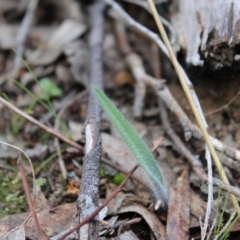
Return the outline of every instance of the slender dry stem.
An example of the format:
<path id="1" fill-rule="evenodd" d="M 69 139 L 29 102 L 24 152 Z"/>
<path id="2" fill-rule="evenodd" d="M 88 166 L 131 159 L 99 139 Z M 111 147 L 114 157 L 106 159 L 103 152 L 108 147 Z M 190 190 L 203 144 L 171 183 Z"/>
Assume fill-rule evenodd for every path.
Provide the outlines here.
<path id="1" fill-rule="evenodd" d="M 89 216 L 84 219 L 78 224 L 73 228 L 66 233 L 57 240 L 63 240 L 69 235 L 75 231 L 76 231 L 81 228 L 81 227 L 87 223 L 97 215 L 112 199 L 120 192 L 127 181 L 138 167 L 140 165 L 135 165 L 135 166 L 128 174 L 124 180 L 111 194 L 104 202 L 104 203 L 93 211 Z"/>
<path id="2" fill-rule="evenodd" d="M 147 28 L 136 21 L 127 14 L 115 1 L 111 0 L 103 0 L 107 3 L 112 7 L 108 13 L 113 19 L 124 22 L 124 24 L 131 28 L 137 32 L 142 34 L 150 39 L 157 44 L 163 53 L 169 58 L 169 55 L 165 46 L 159 36 L 151 31 Z M 174 98 L 167 87 L 168 86 L 164 86 L 166 91 L 161 96 L 162 100 L 166 102 L 167 101 L 167 105 L 170 109 L 176 116 L 179 120 L 184 130 L 185 134 L 185 139 L 188 140 L 192 137 L 192 135 L 198 139 L 202 138 L 200 129 L 195 125 L 194 125 L 176 102 Z M 236 160 L 240 161 L 240 151 L 234 148 L 227 146 L 222 142 L 215 138 L 210 136 L 212 142 L 216 150 L 227 155 L 227 156 Z M 188 77 L 184 71 L 180 65 L 180 67 L 183 72 L 185 78 L 188 83 L 189 87 L 192 88 L 192 85 L 189 85 L 189 81 Z M 150 76 L 146 75 L 147 81 L 150 81 Z M 159 88 L 163 88 L 163 84 L 160 84 Z M 157 92 L 163 92 L 162 90 Z M 175 104 L 171 103 L 175 102 Z M 156 87 L 158 86 L 153 86 Z"/>
<path id="3" fill-rule="evenodd" d="M 77 149 L 81 152 L 83 152 L 83 147 L 76 143 L 70 140 L 52 129 L 43 124 L 27 114 L 22 111 L 1 97 L 0 98 L 0 103 L 1 103 L 8 108 L 20 116 L 24 118 L 40 128 L 52 135 L 56 137 L 64 142 Z"/>
<path id="4" fill-rule="evenodd" d="M 181 70 L 170 43 L 167 36 L 160 19 L 155 6 L 153 2 L 153 0 L 148 0 L 148 2 L 152 11 L 154 18 L 159 29 L 161 35 L 169 53 L 170 58 L 175 69 L 182 86 L 188 100 L 197 122 L 200 128 L 204 138 L 208 146 L 210 152 L 212 156 L 219 173 L 222 179 L 225 183 L 229 184 L 229 182 L 225 173 L 222 168 L 222 166 L 219 160 L 215 150 L 213 146 L 206 128 L 205 127 L 201 117 L 196 107 L 191 94 L 190 90 L 187 85 L 184 78 L 182 70 Z M 240 210 L 236 197 L 230 193 L 230 197 L 232 201 L 234 206 L 238 210 L 239 216 L 240 214 Z"/>
<path id="5" fill-rule="evenodd" d="M 167 113 L 162 101 L 161 103 L 160 99 L 159 102 L 161 113 L 161 119 L 166 132 L 172 140 L 176 145 L 179 150 L 185 157 L 190 163 L 194 171 L 199 178 L 206 184 L 208 184 L 208 179 L 204 171 L 203 167 L 201 163 L 187 148 L 182 141 L 174 131 L 171 127 L 167 117 Z M 225 183 L 218 179 L 214 178 L 213 179 L 213 185 L 217 186 L 223 190 L 233 194 L 239 197 L 240 195 L 240 190 L 237 188 Z"/>
<path id="6" fill-rule="evenodd" d="M 22 179 L 22 181 L 23 185 L 27 200 L 30 212 L 31 212 L 32 218 L 35 225 L 39 240 L 40 239 L 42 239 L 43 234 L 35 211 L 33 202 L 31 198 L 29 189 L 25 173 L 25 169 L 22 161 L 22 157 L 21 152 L 19 152 L 18 161 L 19 169 L 21 173 Z"/>

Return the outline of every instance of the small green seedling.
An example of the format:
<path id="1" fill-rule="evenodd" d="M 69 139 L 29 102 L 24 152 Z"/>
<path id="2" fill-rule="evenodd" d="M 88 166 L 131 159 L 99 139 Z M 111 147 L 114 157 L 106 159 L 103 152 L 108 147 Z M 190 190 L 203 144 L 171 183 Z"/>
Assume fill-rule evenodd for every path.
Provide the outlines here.
<path id="1" fill-rule="evenodd" d="M 47 182 L 46 178 L 39 177 L 41 178 L 36 179 L 36 183 L 41 187 L 46 185 L 47 183 Z"/>
<path id="2" fill-rule="evenodd" d="M 121 173 L 119 173 L 115 175 L 113 179 L 113 183 L 117 185 L 120 185 L 125 178 L 125 175 Z"/>
<path id="3" fill-rule="evenodd" d="M 23 125 L 24 121 L 25 120 L 21 118 L 18 114 L 14 113 L 13 112 L 13 116 L 11 120 L 11 124 L 14 135 L 15 134 L 19 133 L 19 132 Z M 2 93 L 2 96 L 8 101 L 10 101 L 9 97 L 6 95 L 8 94 Z"/>
<path id="4" fill-rule="evenodd" d="M 51 103 L 50 100 L 51 97 L 58 97 L 62 95 L 62 90 L 55 85 L 50 78 L 43 78 L 39 81 L 32 70 L 28 64 L 18 53 L 15 49 L 13 49 L 14 53 L 20 58 L 22 63 L 26 67 L 40 89 L 40 90 L 39 94 L 35 95 L 26 87 L 21 83 L 13 79 L 10 79 L 31 96 L 33 97 L 33 101 L 29 107 L 28 110 L 32 110 L 37 102 L 38 102 L 46 109 L 50 112 L 51 112 L 54 117 L 60 121 L 60 124 L 62 129 L 64 133 L 68 135 L 69 138 L 72 138 L 69 134 L 68 128 L 66 126 L 58 117 L 58 116 Z"/>
<path id="5" fill-rule="evenodd" d="M 47 100 L 52 97 L 58 97 L 62 95 L 62 90 L 56 86 L 54 82 L 51 79 L 47 78 L 43 78 L 39 80 L 40 94 L 40 98 Z"/>
<path id="6" fill-rule="evenodd" d="M 106 173 L 104 168 L 102 166 L 100 169 L 100 177 L 105 177 Z"/>
<path id="7" fill-rule="evenodd" d="M 152 182 L 150 185 L 152 188 L 153 193 L 157 199 L 157 200 L 161 199 L 164 207 L 166 207 L 167 201 L 167 193 L 166 189 L 164 185 L 163 178 L 159 168 L 152 154 L 144 142 L 131 125 L 122 114 L 115 106 L 111 101 L 101 90 L 94 86 L 92 86 L 93 90 L 99 101 L 101 105 L 107 114 L 110 120 L 116 128 L 120 134 L 124 141 L 139 163 L 141 167 L 145 170 Z"/>

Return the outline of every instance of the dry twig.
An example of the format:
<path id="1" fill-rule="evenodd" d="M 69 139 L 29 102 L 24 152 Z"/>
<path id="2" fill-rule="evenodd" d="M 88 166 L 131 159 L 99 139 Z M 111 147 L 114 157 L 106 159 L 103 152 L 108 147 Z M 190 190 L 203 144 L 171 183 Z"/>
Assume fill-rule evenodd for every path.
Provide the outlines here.
<path id="1" fill-rule="evenodd" d="M 176 40 L 176 33 L 170 22 L 168 21 L 160 15 L 159 16 L 162 22 L 165 26 L 166 27 L 168 28 L 170 36 L 170 40 L 171 44 L 174 44 Z M 147 2 L 148 1 L 140 0 L 141 1 L 137 0 L 123 0 L 126 2 L 132 3 L 137 5 L 143 8 L 149 12 L 151 15 L 152 13 Z M 156 1 L 155 4 L 157 4 Z"/>
<path id="2" fill-rule="evenodd" d="M 128 221 L 126 221 L 112 225 L 106 224 L 105 223 L 101 229 L 102 230 L 107 230 L 111 229 L 120 228 L 126 227 L 137 223 L 141 221 L 143 219 L 139 217 L 137 218 L 135 218 Z"/>
<path id="3" fill-rule="evenodd" d="M 240 95 L 240 91 L 238 91 L 238 92 L 228 103 L 221 107 L 212 111 L 205 113 L 205 116 L 210 115 L 219 111 L 223 109 L 224 109 L 228 108 L 231 103 L 235 101 L 235 98 L 236 100 L 239 95 Z"/>
<path id="4" fill-rule="evenodd" d="M 109 160 L 103 157 L 101 158 L 101 162 L 118 171 L 119 172 L 123 173 L 123 174 L 127 175 L 128 171 L 127 171 L 120 166 Z M 131 176 L 132 179 L 137 182 L 143 185 L 144 185 L 143 180 L 142 182 L 141 178 L 139 178 L 133 175 L 134 176 Z"/>
<path id="5" fill-rule="evenodd" d="M 90 91 L 88 106 L 87 118 L 85 122 L 85 138 L 86 136 L 85 154 L 83 161 L 80 195 L 78 197 L 77 205 L 79 213 L 79 222 L 94 212 L 98 205 L 99 172 L 101 153 L 101 136 L 100 132 L 101 122 L 101 107 L 92 89 Z M 102 46 L 103 36 L 103 12 L 105 5 L 103 1 L 97 0 L 90 6 L 89 10 L 91 22 L 91 30 L 89 39 L 90 51 L 90 82 L 102 90 L 103 88 Z M 99 225 L 97 221 L 92 220 L 89 223 L 79 230 L 79 239 L 98 239 Z"/>
<path id="6" fill-rule="evenodd" d="M 57 138 L 54 139 L 54 144 L 56 148 L 58 156 L 58 161 L 61 172 L 64 179 L 68 178 L 67 177 L 67 172 L 65 164 L 63 160 L 60 146 L 59 139 Z M 57 118 L 55 121 L 54 128 L 55 131 L 58 132 L 60 123 L 60 119 L 63 114 L 65 110 L 65 108 L 64 108 L 58 113 Z"/>
<path id="7" fill-rule="evenodd" d="M 230 184 L 229 183 L 228 179 L 223 169 L 212 143 L 207 130 L 208 127 L 199 102 L 196 94 L 190 81 L 180 65 L 177 60 L 170 43 L 161 21 L 159 18 L 156 8 L 152 0 L 148 0 L 148 2 L 152 11 L 154 18 L 164 42 L 168 51 L 169 56 L 177 74 L 186 96 L 193 112 L 197 122 L 201 130 L 202 134 L 207 146 L 206 149 L 206 159 L 208 163 L 208 167 L 211 168 L 212 166 L 211 158 L 209 152 L 211 153 L 213 159 L 218 171 L 220 176 L 226 184 Z M 212 180 L 211 169 L 208 169 L 208 173 L 209 183 L 211 186 L 209 186 L 209 194 L 208 203 L 208 207 L 212 204 Z M 230 197 L 234 206 L 238 211 L 240 216 L 240 210 L 237 199 L 234 195 L 230 194 Z M 203 236 L 205 239 L 208 218 L 210 213 L 210 208 L 207 213 L 203 230 Z"/>
<path id="8" fill-rule="evenodd" d="M 122 188 L 125 184 L 127 181 L 138 167 L 138 165 L 136 165 L 128 174 L 124 180 L 111 194 L 104 202 L 103 205 L 100 206 L 93 211 L 90 215 L 86 217 L 76 226 L 59 238 L 58 240 L 62 240 L 66 238 L 69 235 L 80 228 L 85 224 L 87 223 L 97 215 L 112 199 L 120 192 Z"/>
<path id="9" fill-rule="evenodd" d="M 56 137 L 62 141 L 77 149 L 81 152 L 83 152 L 83 147 L 76 143 L 72 141 L 55 131 L 43 124 L 27 114 L 22 111 L 1 97 L 0 98 L 0 103 L 1 103 L 8 108 L 20 116 L 24 118 L 40 128 L 52 135 Z"/>
<path id="10" fill-rule="evenodd" d="M 15 149 L 22 153 L 26 157 L 28 161 L 32 172 L 33 182 L 33 199 L 35 203 L 36 200 L 36 191 L 37 193 L 36 186 L 36 181 L 33 167 L 32 163 L 30 159 L 26 153 L 21 149 L 20 148 L 8 143 L 0 141 L 0 143 L 6 145 Z"/>
<path id="11" fill-rule="evenodd" d="M 60 121 L 61 118 L 65 111 L 69 106 L 70 105 L 78 98 L 84 94 L 82 93 L 76 95 L 74 94 L 69 98 L 68 96 L 67 102 L 63 105 L 61 110 L 60 110 L 56 119 L 55 120 L 54 130 L 57 132 L 59 131 Z M 55 138 L 55 145 L 57 150 L 58 156 L 59 165 L 60 167 L 63 178 L 66 179 L 67 177 L 67 171 L 65 165 L 65 164 L 62 158 L 62 152 L 61 154 L 60 144 L 58 138 Z"/>
<path id="12" fill-rule="evenodd" d="M 143 85 L 144 85 L 150 81 L 150 82 L 154 81 L 154 79 L 147 75 L 144 68 L 141 58 L 137 54 L 133 53 L 133 52 L 128 42 L 124 25 L 118 21 L 116 21 L 115 25 L 116 27 L 118 40 L 121 51 L 126 54 L 126 59 L 129 66 L 135 77 L 135 80 L 137 77 L 137 85 L 138 87 L 140 82 L 142 86 Z M 209 189 L 208 196 L 208 201 L 207 208 L 203 230 L 202 229 L 203 234 L 202 235 L 204 239 L 205 237 L 208 224 L 208 220 L 210 216 L 212 203 L 213 199 L 212 174 L 211 156 L 210 155 L 207 146 L 206 147 L 206 157 L 208 164 L 208 170 L 209 168 L 208 175 L 208 191 Z M 169 97 L 172 94 L 169 92 L 167 87 L 162 87 L 160 92 L 159 90 L 158 93 L 160 94 L 161 100 L 162 98 L 165 102 L 167 100 L 169 104 L 170 108 L 177 109 L 175 108 L 181 109 L 177 102 L 173 98 Z M 185 138 L 187 138 L 187 134 L 191 134 L 190 133 L 186 127 L 185 130 Z M 155 57 L 156 62 L 158 63 L 159 61 L 159 57 Z M 185 118 L 185 123 L 189 120 Z M 157 70 L 155 74 L 159 74 Z M 173 100 L 169 103 L 169 99 Z M 185 114 L 181 114 L 182 117 Z M 188 124 L 184 125 L 188 127 Z M 168 97 L 166 98 L 165 96 L 168 95 Z M 160 75 L 157 77 L 161 77 Z"/>
<path id="13" fill-rule="evenodd" d="M 160 101 L 159 103 L 161 112 L 161 116 L 162 122 L 166 132 L 178 148 L 181 154 L 188 160 L 197 176 L 206 184 L 208 184 L 208 179 L 205 173 L 201 163 L 186 147 L 181 140 L 173 130 L 171 127 L 167 118 L 167 113 L 165 108 L 162 102 Z M 237 196 L 240 196 L 240 189 L 234 187 L 221 181 L 221 180 L 214 178 L 213 179 L 213 185 L 217 186 L 221 189 Z"/>
<path id="14" fill-rule="evenodd" d="M 206 124 L 205 119 L 202 113 L 195 91 L 194 91 L 191 83 L 183 69 L 178 64 L 175 58 L 174 53 L 170 50 L 172 52 L 172 56 L 175 60 L 175 65 L 179 71 L 180 77 L 183 81 L 186 80 L 187 83 L 184 88 L 188 93 L 188 97 L 192 99 L 192 96 L 197 107 L 193 112 L 198 116 L 198 120 L 205 137 L 204 137 L 210 147 L 210 150 L 213 154 L 214 160 L 221 175 L 225 175 L 224 180 L 228 182 L 225 174 L 222 170 L 221 165 L 211 143 L 212 139 L 208 134 L 205 128 Z M 137 22 L 133 19 L 115 2 L 111 0 L 104 0 L 115 10 L 115 14 L 111 13 L 111 16 L 119 21 L 119 15 L 122 22 L 123 20 L 125 24 L 131 27 L 136 29 L 147 36 L 155 42 L 167 56 L 169 56 L 167 50 L 165 46 L 159 37 L 148 29 Z M 201 132 L 198 128 L 191 124 L 196 130 L 196 127 L 198 131 L 193 131 L 189 127 L 189 133 L 187 137 L 190 138 L 192 134 L 199 134 L 201 138 Z M 234 195 L 230 195 L 232 200 L 235 207 L 239 208 L 238 204 Z M 239 159 L 240 159 L 240 152 L 235 149 L 235 151 L 230 153 Z M 194 107 L 194 103 L 191 101 L 192 106 Z M 162 26 L 162 31 L 166 34 Z M 168 41 L 168 45 L 171 49 L 171 47 Z M 225 154 L 230 152 L 225 151 L 224 150 Z M 216 149 L 219 147 L 214 145 Z M 185 119 L 189 120 L 187 116 Z M 201 115 L 198 115 L 200 111 Z M 190 88 L 191 90 L 191 95 L 190 92 Z M 215 142 L 216 143 L 217 139 Z M 230 184 L 225 184 L 228 185 Z M 186 132 L 185 135 L 186 136 Z"/>
<path id="15" fill-rule="evenodd" d="M 104 0 L 112 7 L 109 13 L 111 17 L 117 20 L 124 22 L 125 25 L 132 28 L 134 30 L 141 33 L 146 36 L 157 44 L 164 53 L 168 56 L 167 50 L 165 46 L 161 40 L 158 35 L 152 32 L 148 29 L 134 20 L 115 2 L 111 0 Z M 201 138 L 201 132 L 198 127 L 193 124 L 186 115 L 178 104 L 173 104 L 173 106 L 166 104 L 169 107 L 171 107 L 171 111 L 177 116 L 185 132 L 185 136 L 186 140 L 190 139 L 192 135 L 197 138 Z M 223 143 L 214 137 L 210 136 L 212 142 L 215 148 L 220 152 L 225 154 L 229 157 L 240 161 L 240 152 L 236 149 L 227 146 Z M 172 101 L 176 101 L 171 94 L 166 95 L 166 100 L 167 98 L 170 104 Z M 182 69 L 184 75 L 187 80 L 188 78 Z M 163 87 L 162 83 L 157 83 L 160 84 L 159 88 Z M 147 74 L 146 77 L 150 77 Z M 169 92 L 168 88 L 165 86 Z M 170 99 L 167 97 L 171 97 Z M 175 106 L 176 108 L 172 107 Z"/>
<path id="16" fill-rule="evenodd" d="M 27 200 L 28 204 L 32 217 L 33 221 L 35 225 L 39 240 L 40 239 L 44 239 L 42 230 L 38 221 L 38 219 L 35 211 L 33 202 L 31 198 L 29 189 L 25 173 L 25 169 L 22 161 L 22 157 L 21 152 L 19 152 L 18 161 L 17 159 L 18 163 L 20 172 L 21 172 L 22 180 L 23 185 Z"/>

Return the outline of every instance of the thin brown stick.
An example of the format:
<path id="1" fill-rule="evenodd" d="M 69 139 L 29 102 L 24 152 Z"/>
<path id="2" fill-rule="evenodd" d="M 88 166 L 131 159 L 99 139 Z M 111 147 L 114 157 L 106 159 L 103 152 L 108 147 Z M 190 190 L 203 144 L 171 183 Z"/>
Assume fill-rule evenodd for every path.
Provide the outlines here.
<path id="1" fill-rule="evenodd" d="M 160 92 L 159 90 L 164 86 L 167 91 L 163 92 L 166 96 L 162 95 L 162 101 L 169 101 L 166 104 L 170 109 L 178 118 L 185 132 L 185 136 L 186 140 L 190 139 L 192 135 L 197 138 L 202 138 L 200 129 L 190 121 L 188 117 L 183 111 L 177 102 L 172 95 L 167 87 L 163 85 L 159 80 L 156 85 L 156 79 L 146 75 L 147 82 L 150 78 L 155 80 L 155 87 L 154 87 L 156 91 Z M 161 40 L 158 35 L 152 32 L 129 16 L 115 1 L 109 0 L 104 0 L 112 7 L 112 11 L 109 12 L 109 14 L 112 18 L 116 20 L 121 21 L 127 26 L 139 33 L 143 34 L 156 43 L 167 56 L 168 56 L 167 50 L 165 46 Z M 240 161 L 240 151 L 237 150 L 226 145 L 214 137 L 210 136 L 212 142 L 216 150 L 227 155 L 229 157 Z M 187 79 L 186 73 L 185 78 Z"/>
<path id="2" fill-rule="evenodd" d="M 120 166 L 109 160 L 103 157 L 101 158 L 101 162 L 118 171 L 119 172 L 120 172 L 126 175 L 128 174 L 128 171 L 124 169 Z M 137 182 L 143 185 L 144 185 L 144 184 L 141 179 L 133 175 L 132 174 L 131 179 L 132 179 Z"/>
<path id="3" fill-rule="evenodd" d="M 204 171 L 204 170 L 201 163 L 186 147 L 171 127 L 168 120 L 166 111 L 163 105 L 162 107 L 162 104 L 164 104 L 160 102 L 161 118 L 166 132 L 176 145 L 185 158 L 188 160 L 197 176 L 205 183 L 208 184 L 208 178 Z M 237 196 L 240 196 L 240 189 L 237 188 L 225 183 L 218 179 L 214 178 L 213 179 L 213 185 L 217 186 L 223 190 L 233 194 Z"/>
<path id="4" fill-rule="evenodd" d="M 62 141 L 77 149 L 81 152 L 83 152 L 83 147 L 76 143 L 72 141 L 55 131 L 43 124 L 27 114 L 22 111 L 1 97 L 0 98 L 0 103 L 1 103 L 8 108 L 20 116 L 24 118 L 40 128 L 52 135 L 56 137 Z"/>
<path id="5" fill-rule="evenodd" d="M 238 197 L 240 197 L 240 189 L 238 188 L 225 183 L 222 181 L 216 178 L 213 178 L 213 185 L 217 186 L 218 187 L 222 190 L 226 192 L 228 192 Z M 197 176 L 207 185 L 208 183 L 208 179 L 202 166 L 202 165 L 198 166 L 194 166 L 193 169 Z M 194 157 L 193 154 L 192 156 Z"/>
<path id="6" fill-rule="evenodd" d="M 152 147 L 151 151 L 154 152 L 161 144 L 164 139 L 164 137 L 160 136 L 157 141 L 155 145 Z"/>
<path id="7" fill-rule="evenodd" d="M 84 219 L 72 229 L 59 238 L 57 239 L 59 240 L 63 240 L 69 235 L 75 231 L 76 231 L 82 227 L 83 225 L 87 223 L 95 217 L 110 201 L 120 192 L 127 181 L 138 167 L 140 165 L 135 165 L 135 166 L 128 174 L 124 180 L 111 194 L 104 202 L 102 206 L 100 206 L 93 211 L 89 216 Z"/>
<path id="8" fill-rule="evenodd" d="M 33 202 L 31 198 L 29 189 L 25 173 L 25 169 L 22 160 L 22 154 L 20 151 L 18 154 L 18 160 L 17 160 L 19 167 L 20 173 L 21 171 L 22 181 L 23 185 L 27 200 L 28 204 L 32 217 L 33 221 L 35 225 L 38 237 L 38 239 L 44 239 L 43 237 L 43 233 L 39 224 L 38 220 L 34 207 Z"/>
<path id="9" fill-rule="evenodd" d="M 112 225 L 105 225 L 100 229 L 102 230 L 106 230 L 125 227 L 135 224 L 141 221 L 142 218 L 138 217 L 139 218 L 135 218 L 131 220 L 123 222 L 124 223 L 120 223 Z"/>
<path id="10" fill-rule="evenodd" d="M 152 42 L 151 45 L 152 59 L 151 63 L 155 78 L 158 79 L 160 79 L 162 76 L 162 64 L 160 60 L 161 58 L 159 49 L 156 43 L 154 42 Z"/>
<path id="11" fill-rule="evenodd" d="M 155 6 L 153 2 L 153 0 L 148 0 L 151 9 L 156 23 L 158 27 L 160 33 L 162 37 L 167 49 L 172 63 L 175 69 L 183 89 L 190 105 L 195 117 L 202 134 L 204 139 L 211 154 L 215 164 L 220 176 L 226 184 L 229 184 L 229 181 L 225 173 L 222 168 L 221 163 L 217 155 L 212 143 L 208 132 L 206 126 L 206 124 L 204 116 L 202 116 L 202 113 L 200 106 L 198 106 L 194 100 L 191 89 L 189 87 L 186 81 L 186 79 L 182 69 L 179 64 L 174 53 L 168 38 L 165 30 L 159 17 Z M 231 194 L 230 193 L 230 197 L 233 204 L 238 210 L 238 213 L 240 217 L 240 208 L 237 200 L 235 196 Z"/>
<path id="12" fill-rule="evenodd" d="M 203 227 L 201 223 L 200 227 L 201 225 L 201 239 L 204 240 L 206 235 L 207 229 L 209 225 L 209 221 L 212 207 L 213 197 L 213 184 L 212 177 L 213 179 L 212 172 L 212 165 L 211 156 L 207 146 L 206 145 L 205 157 L 207 161 L 208 171 L 208 197 L 206 211 L 204 223 Z M 153 57 L 154 60 L 155 58 L 155 65 L 151 64 L 157 69 L 160 67 L 159 52 L 155 50 L 154 52 L 152 49 L 152 55 L 156 57 Z M 156 70 L 155 77 L 159 79 L 160 77 L 161 79 L 161 75 L 158 75 L 158 73 Z M 187 138 L 186 133 L 187 133 L 185 130 L 185 139 Z M 162 107 L 164 107 L 163 105 Z"/>
<path id="13" fill-rule="evenodd" d="M 74 95 L 75 97 L 76 91 L 74 90 L 69 93 L 62 99 L 53 104 L 54 111 L 48 112 L 44 114 L 44 115 L 40 117 L 39 122 L 40 122 L 44 124 L 48 122 L 53 116 L 54 112 L 58 112 L 61 108 L 63 108 L 67 105 L 68 105 L 70 99 L 72 99 Z M 76 95 L 76 98 L 87 94 L 87 90 L 85 90 L 80 93 Z M 31 130 L 33 133 L 38 129 L 37 126 L 33 126 L 33 129 Z"/>
<path id="14" fill-rule="evenodd" d="M 33 180 L 33 200 L 35 204 L 36 198 L 36 181 L 33 167 L 32 163 L 30 159 L 26 153 L 20 148 L 16 146 L 10 144 L 2 141 L 0 141 L 0 144 L 3 144 L 13 148 L 17 150 L 23 154 L 24 154 L 24 155 L 27 159 L 29 163 L 31 169 Z"/>
<path id="15" fill-rule="evenodd" d="M 60 125 L 61 118 L 65 111 L 68 107 L 70 105 L 74 102 L 79 95 L 79 93 L 77 96 L 75 95 L 72 96 L 65 105 L 63 105 L 61 110 L 60 110 L 56 119 L 55 118 L 54 129 L 57 133 L 58 132 Z M 61 172 L 64 179 L 68 178 L 67 177 L 67 172 L 65 164 L 63 160 L 60 146 L 59 139 L 57 138 L 55 138 L 55 144 L 58 155 L 58 160 Z"/>
<path id="16" fill-rule="evenodd" d="M 86 94 L 86 91 L 84 91 L 76 95 L 74 91 L 68 96 L 67 97 L 67 98 L 62 100 L 62 104 L 59 105 L 59 109 L 57 110 L 61 109 L 58 114 L 57 119 L 56 117 L 54 125 L 54 129 L 57 133 L 59 130 L 60 124 L 61 120 L 60 122 L 62 116 L 68 107 L 79 98 L 85 94 Z M 60 146 L 59 139 L 57 138 L 55 138 L 55 144 L 58 155 L 58 160 L 61 172 L 64 179 L 68 178 L 67 177 L 67 172 L 65 164 L 63 160 Z M 51 116 L 51 114 L 49 111 L 50 115 L 47 116 Z M 45 116 L 46 118 L 46 115 Z"/>
<path id="17" fill-rule="evenodd" d="M 158 16 L 160 17 L 162 22 L 169 31 L 169 35 L 171 43 L 172 44 L 174 44 L 176 41 L 176 32 L 170 22 L 169 22 L 164 18 L 160 15 Z M 149 7 L 149 3 L 148 5 L 147 1 L 131 0 L 124 0 L 124 1 L 135 4 L 143 8 L 151 14 L 152 14 L 151 9 Z M 155 0 L 155 4 L 157 4 L 156 2 Z"/>

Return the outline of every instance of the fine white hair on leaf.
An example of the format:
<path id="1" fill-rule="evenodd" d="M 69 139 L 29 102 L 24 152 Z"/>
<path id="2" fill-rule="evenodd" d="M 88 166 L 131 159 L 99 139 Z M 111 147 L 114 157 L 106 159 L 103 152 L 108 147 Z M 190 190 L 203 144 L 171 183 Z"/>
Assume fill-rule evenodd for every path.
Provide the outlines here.
<path id="1" fill-rule="evenodd" d="M 165 186 L 161 185 L 160 185 L 155 181 L 149 177 L 149 182 L 148 186 L 150 189 L 152 197 L 154 200 L 155 207 L 154 205 L 155 211 L 156 211 L 160 209 L 165 211 L 167 210 L 168 202 L 168 192 Z"/>

